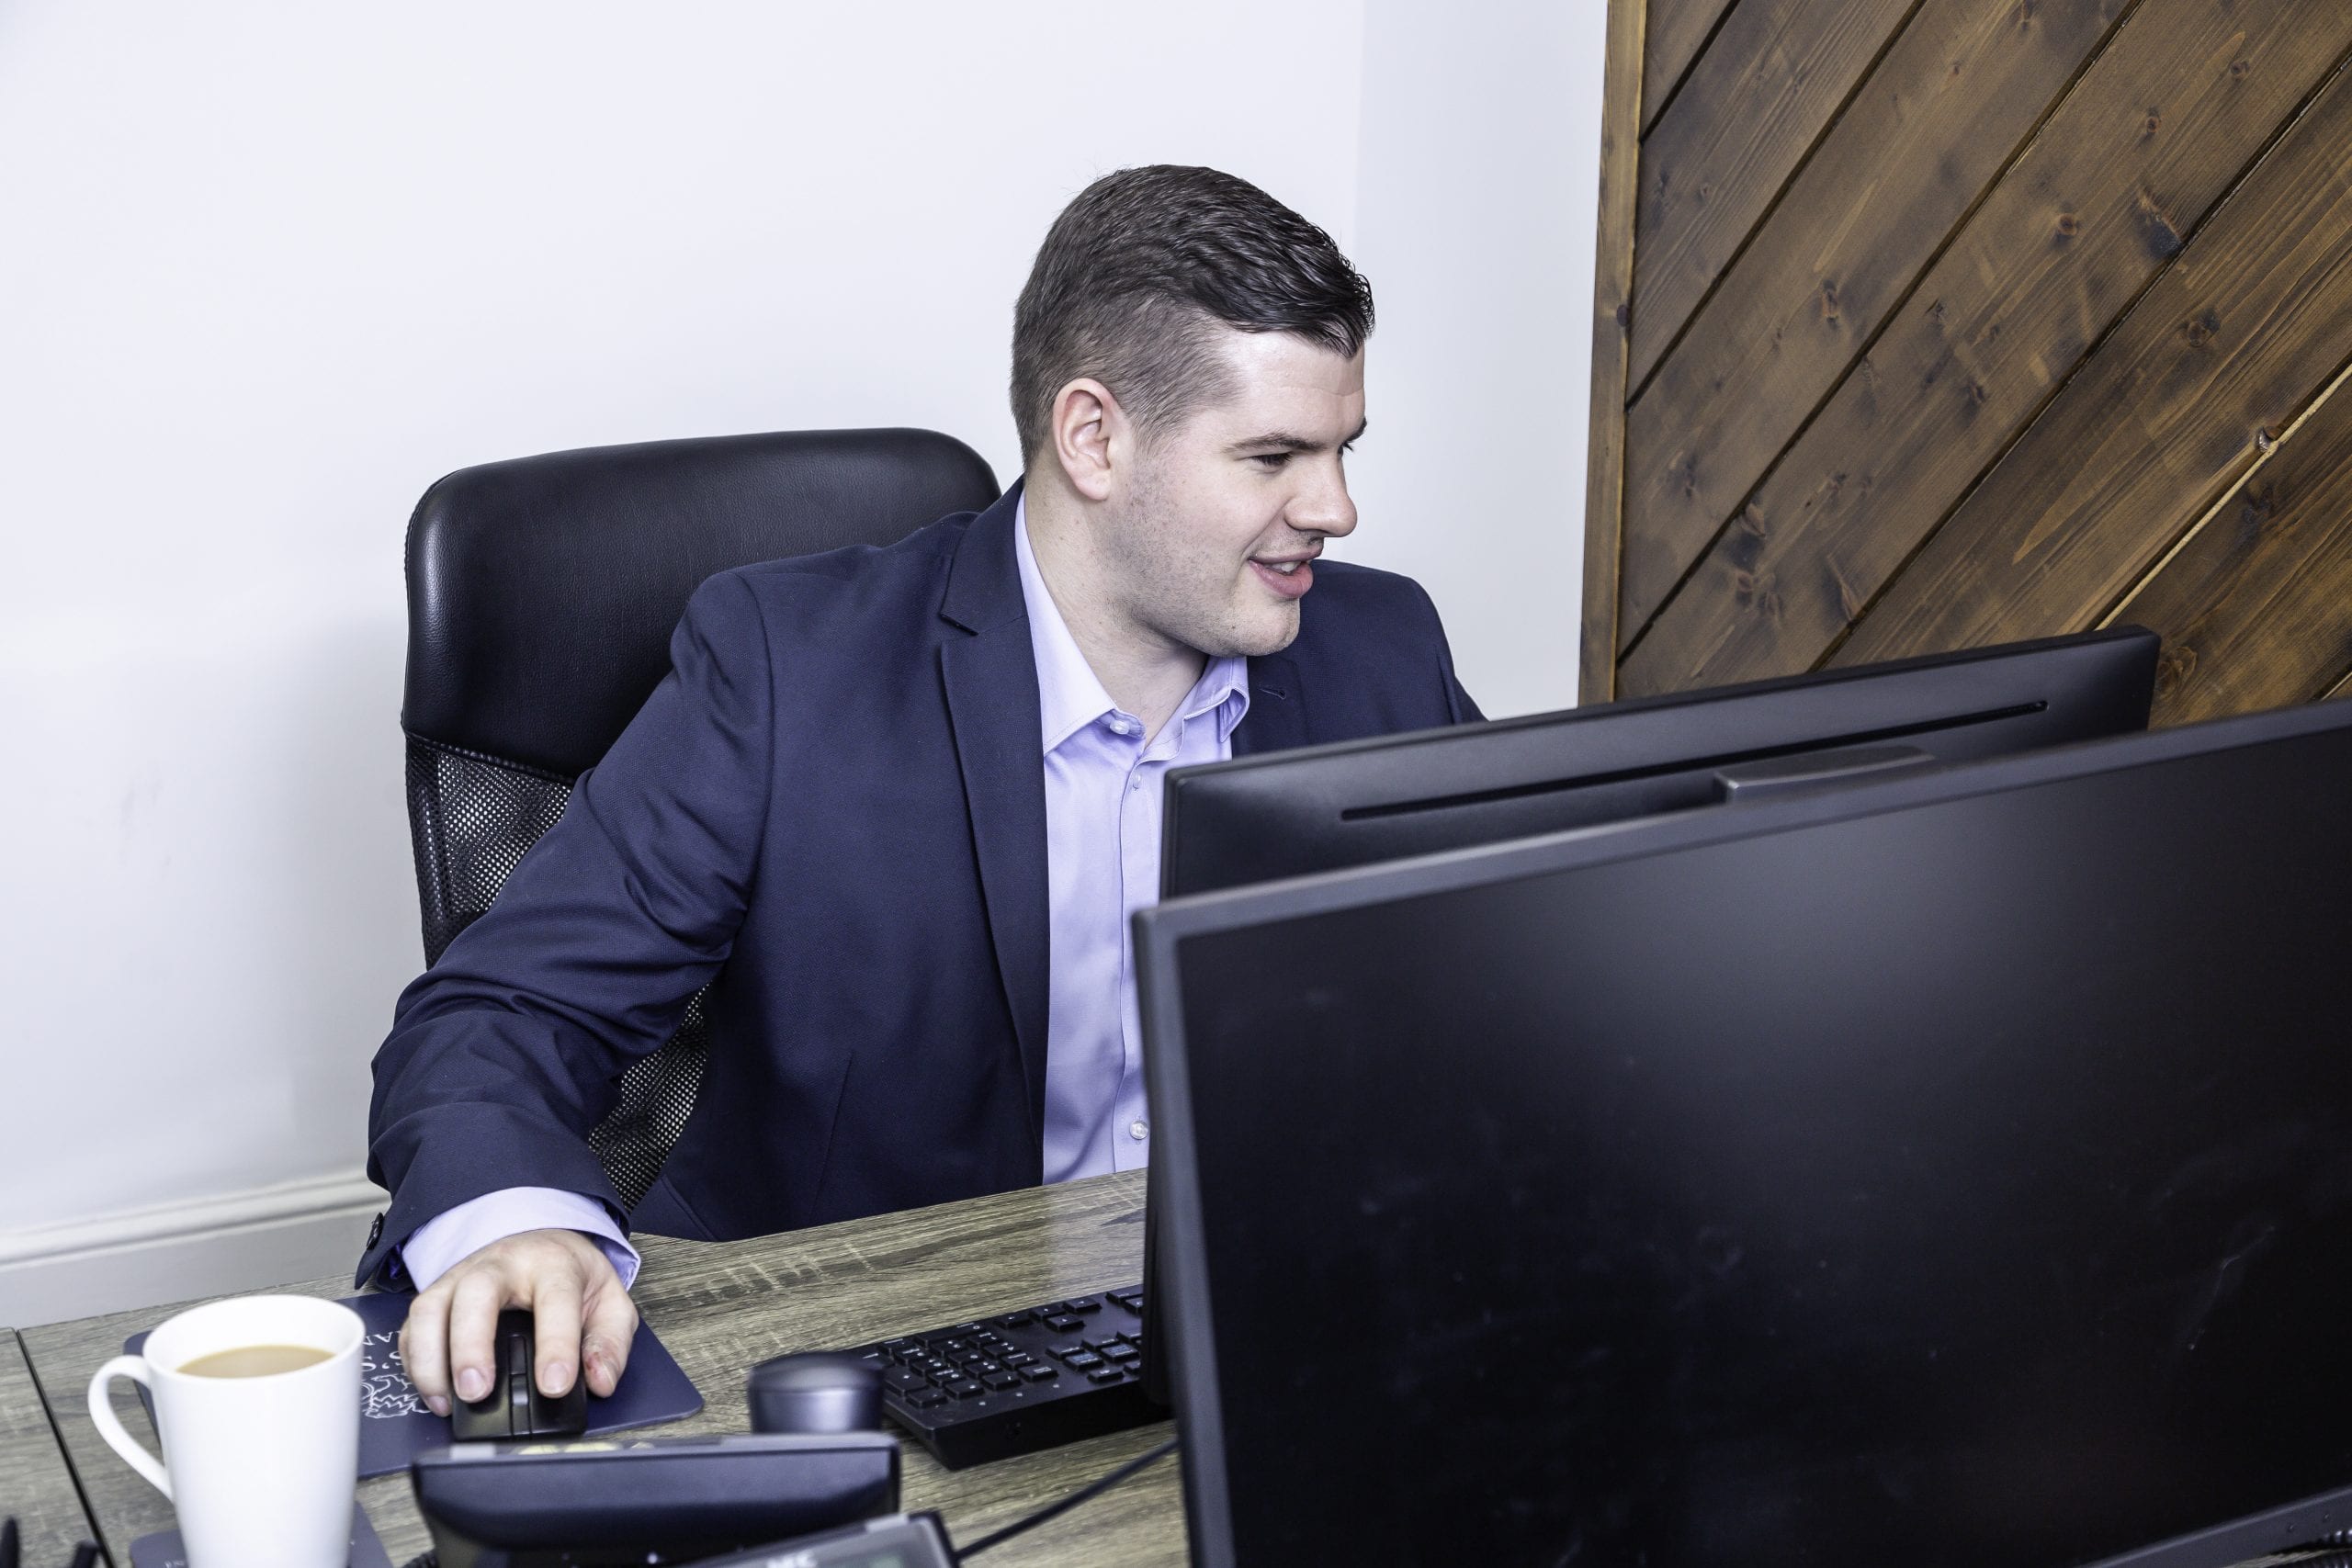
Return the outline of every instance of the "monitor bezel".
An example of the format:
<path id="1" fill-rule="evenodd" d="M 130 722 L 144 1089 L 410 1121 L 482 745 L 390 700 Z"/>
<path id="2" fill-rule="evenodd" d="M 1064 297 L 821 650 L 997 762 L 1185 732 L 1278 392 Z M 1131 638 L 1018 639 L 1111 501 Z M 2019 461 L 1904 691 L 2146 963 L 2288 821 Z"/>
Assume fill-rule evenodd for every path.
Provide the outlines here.
<path id="1" fill-rule="evenodd" d="M 1192 1562 L 1202 1568 L 1228 1568 L 1236 1562 L 1191 1099 L 1175 953 L 1192 937 L 1457 889 L 1584 869 L 2019 790 L 2352 728 L 2352 698 L 2116 737 L 1758 803 L 1738 811 L 1696 811 L 1622 822 L 1186 897 L 1137 911 L 1134 918 L 1148 1090 L 1156 1124 L 1154 1216 L 1164 1268 L 1156 1282 L 1157 1334 L 1165 1336 L 1170 1360 L 1170 1386 L 1185 1452 L 1182 1480 Z M 2352 1484 L 2087 1563 L 2083 1568 L 2222 1568 L 2262 1554 L 2304 1545 L 2352 1524 Z"/>

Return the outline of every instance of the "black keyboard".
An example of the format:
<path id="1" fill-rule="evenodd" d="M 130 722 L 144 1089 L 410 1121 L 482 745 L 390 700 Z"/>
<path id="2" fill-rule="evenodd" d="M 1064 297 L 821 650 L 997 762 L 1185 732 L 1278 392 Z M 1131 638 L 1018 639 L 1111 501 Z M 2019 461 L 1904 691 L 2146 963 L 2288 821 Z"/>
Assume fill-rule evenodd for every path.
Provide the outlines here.
<path id="1" fill-rule="evenodd" d="M 921 1442 L 948 1469 L 958 1469 L 1166 1419 L 1170 1412 L 1147 1398 L 1142 1386 L 1140 1286 L 1075 1297 L 853 1349 L 884 1370 L 884 1405 L 888 1417 Z"/>

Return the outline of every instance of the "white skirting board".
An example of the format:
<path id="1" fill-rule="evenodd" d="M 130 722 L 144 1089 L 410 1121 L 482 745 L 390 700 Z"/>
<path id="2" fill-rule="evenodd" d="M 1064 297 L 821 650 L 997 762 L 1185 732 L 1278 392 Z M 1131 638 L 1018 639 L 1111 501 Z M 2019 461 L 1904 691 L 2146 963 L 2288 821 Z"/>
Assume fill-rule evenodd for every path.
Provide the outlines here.
<path id="1" fill-rule="evenodd" d="M 371 1219 L 386 1200 L 381 1190 L 355 1171 L 35 1229 L 0 1233 L 0 1324 L 17 1327 L 220 1294 L 258 1291 L 280 1284 L 350 1271 L 360 1254 Z"/>

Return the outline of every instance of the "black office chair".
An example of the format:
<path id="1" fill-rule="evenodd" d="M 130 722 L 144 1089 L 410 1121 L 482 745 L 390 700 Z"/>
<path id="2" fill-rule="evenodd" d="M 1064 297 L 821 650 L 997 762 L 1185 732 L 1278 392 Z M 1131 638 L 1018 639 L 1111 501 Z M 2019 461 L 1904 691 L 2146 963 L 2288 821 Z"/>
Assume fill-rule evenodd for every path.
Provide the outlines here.
<path id="1" fill-rule="evenodd" d="M 565 451 L 463 468 L 431 486 L 413 513 L 406 545 L 409 637 L 403 710 L 408 803 L 427 965 L 490 904 L 525 852 L 562 816 L 573 779 L 599 760 L 667 671 L 669 638 L 696 585 L 732 566 L 859 544 L 886 545 L 945 514 L 984 508 L 1001 494 L 992 472 L 977 452 L 946 435 L 914 429 L 753 434 Z M 707 1052 L 702 995 L 695 997 L 673 1039 L 622 1076 L 617 1104 L 591 1139 L 623 1201 L 633 1208 L 652 1183 L 691 1112 Z"/>

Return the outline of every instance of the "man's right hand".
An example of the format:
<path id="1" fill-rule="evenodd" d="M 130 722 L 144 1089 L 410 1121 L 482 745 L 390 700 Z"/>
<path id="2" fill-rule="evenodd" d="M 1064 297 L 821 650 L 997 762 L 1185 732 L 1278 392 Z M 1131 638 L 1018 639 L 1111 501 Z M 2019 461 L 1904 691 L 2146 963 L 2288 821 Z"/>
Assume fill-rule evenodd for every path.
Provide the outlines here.
<path id="1" fill-rule="evenodd" d="M 535 1382 L 541 1393 L 553 1397 L 567 1393 L 583 1363 L 590 1393 L 609 1397 L 623 1372 L 638 1321 L 638 1311 L 598 1242 L 576 1231 L 543 1229 L 513 1235 L 483 1247 L 452 1267 L 413 1303 L 401 1333 L 401 1351 L 410 1379 L 435 1414 L 447 1416 L 452 1399 L 479 1400 L 493 1387 L 492 1366 L 497 1316 L 503 1308 L 526 1308 L 534 1314 Z"/>

